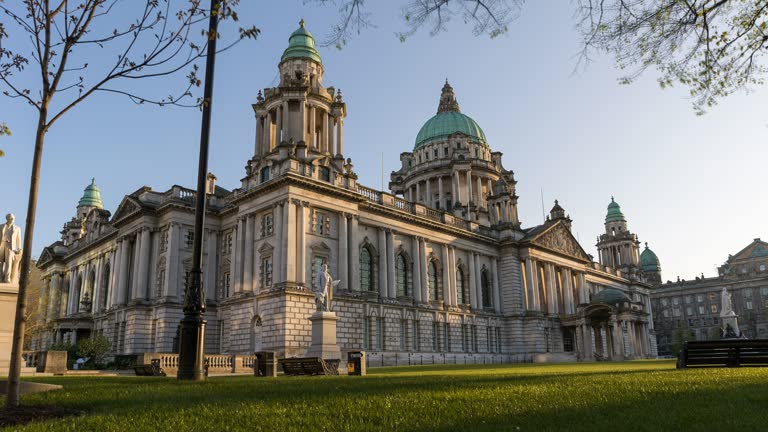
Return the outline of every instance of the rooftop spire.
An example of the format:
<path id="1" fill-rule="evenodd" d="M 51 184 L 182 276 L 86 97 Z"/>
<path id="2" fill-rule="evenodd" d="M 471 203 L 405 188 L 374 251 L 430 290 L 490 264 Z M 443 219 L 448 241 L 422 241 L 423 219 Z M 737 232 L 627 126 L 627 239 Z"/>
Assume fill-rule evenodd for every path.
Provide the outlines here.
<path id="1" fill-rule="evenodd" d="M 439 106 L 437 112 L 438 114 L 446 112 L 460 112 L 460 109 L 454 93 L 453 89 L 448 82 L 447 77 L 445 83 L 442 89 Z"/>

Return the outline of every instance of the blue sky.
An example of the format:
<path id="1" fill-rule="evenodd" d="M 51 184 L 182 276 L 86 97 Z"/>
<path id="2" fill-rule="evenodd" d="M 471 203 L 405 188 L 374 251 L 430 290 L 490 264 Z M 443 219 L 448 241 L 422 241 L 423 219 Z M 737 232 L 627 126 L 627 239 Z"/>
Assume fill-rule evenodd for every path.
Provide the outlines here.
<path id="1" fill-rule="evenodd" d="M 345 149 L 365 185 L 380 188 L 382 156 L 386 175 L 399 166 L 399 152 L 411 150 L 420 126 L 435 113 L 443 80 L 450 79 L 462 109 L 482 126 L 492 148 L 504 152 L 503 166 L 514 171 L 518 181 L 519 211 L 524 227 L 542 223 L 541 192 L 547 213 L 556 198 L 574 220 L 574 231 L 587 251 L 595 255 L 595 237 L 602 231 L 607 204 L 614 195 L 628 219 L 630 230 L 649 243 L 661 260 L 664 280 L 715 274 L 715 267 L 757 237 L 765 237 L 768 140 L 768 94 L 762 87 L 727 98 L 703 117 L 695 116 L 685 88 L 659 89 L 652 70 L 631 86 L 617 84 L 618 72 L 609 58 L 596 57 L 586 68 L 573 74 L 580 45 L 571 8 L 556 0 L 529 2 L 505 35 L 492 40 L 485 36 L 475 37 L 458 16 L 447 31 L 431 37 L 425 29 L 402 44 L 394 33 L 405 29 L 398 7 L 403 1 L 369 3 L 375 26 L 354 37 L 344 49 L 320 48 L 326 73 L 324 84 L 342 89 L 346 103 Z M 47 135 L 33 255 L 58 238 L 63 223 L 71 218 L 85 186 L 95 176 L 107 209 L 114 212 L 122 197 L 145 185 L 161 191 L 174 184 L 195 187 L 200 114 L 197 110 L 138 106 L 119 96 L 97 95 L 65 116 Z M 259 89 L 277 84 L 277 62 L 300 18 L 319 40 L 337 20 L 337 10 L 294 1 L 242 3 L 241 20 L 262 29 L 258 40 L 243 43 L 217 58 L 210 168 L 224 188 L 236 188 L 253 151 L 254 117 L 251 106 Z M 20 224 L 24 224 L 36 113 L 19 101 L 0 99 L 0 119 L 8 123 L 15 135 L 0 141 L 6 155 L 0 162 L 6 182 L 0 212 L 14 211 Z M 167 95 L 168 81 L 141 82 L 145 94 Z"/>

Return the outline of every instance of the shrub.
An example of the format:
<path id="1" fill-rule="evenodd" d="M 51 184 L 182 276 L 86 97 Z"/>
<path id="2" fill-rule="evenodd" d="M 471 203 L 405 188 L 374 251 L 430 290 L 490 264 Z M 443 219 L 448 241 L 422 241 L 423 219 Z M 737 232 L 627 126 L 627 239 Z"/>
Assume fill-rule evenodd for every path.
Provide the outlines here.
<path id="1" fill-rule="evenodd" d="M 77 356 L 84 358 L 89 358 L 93 365 L 99 367 L 103 365 L 105 359 L 111 351 L 111 342 L 105 337 L 100 335 L 96 335 L 78 342 L 77 347 Z"/>

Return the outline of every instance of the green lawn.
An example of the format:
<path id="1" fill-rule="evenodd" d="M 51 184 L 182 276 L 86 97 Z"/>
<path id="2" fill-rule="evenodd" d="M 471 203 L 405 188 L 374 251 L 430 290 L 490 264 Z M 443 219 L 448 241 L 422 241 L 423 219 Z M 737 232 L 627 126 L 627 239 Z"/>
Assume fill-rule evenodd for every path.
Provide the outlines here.
<path id="1" fill-rule="evenodd" d="M 768 430 L 768 369 L 728 369 L 724 368 L 676 370 L 672 361 L 639 361 L 635 362 L 550 365 L 447 366 L 373 369 L 367 377 L 282 377 L 275 379 L 258 379 L 251 377 L 230 377 L 212 378 L 202 383 L 178 382 L 172 378 L 41 378 L 34 381 L 63 384 L 64 390 L 23 397 L 24 404 L 51 404 L 87 411 L 84 416 L 27 425 L 19 430 L 42 431 L 58 430 L 77 431 L 271 431 L 417 431 L 584 430 L 763 431 Z"/>

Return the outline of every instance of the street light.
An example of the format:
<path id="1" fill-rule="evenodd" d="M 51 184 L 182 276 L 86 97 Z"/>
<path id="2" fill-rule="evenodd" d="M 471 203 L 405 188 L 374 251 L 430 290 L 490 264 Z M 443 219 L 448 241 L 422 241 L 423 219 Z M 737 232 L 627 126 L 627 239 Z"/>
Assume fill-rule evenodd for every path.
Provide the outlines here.
<path id="1" fill-rule="evenodd" d="M 204 340 L 206 321 L 202 318 L 205 311 L 204 293 L 202 287 L 202 245 L 206 206 L 206 190 L 211 111 L 212 105 L 213 84 L 218 22 L 221 0 L 211 0 L 204 88 L 204 98 L 202 104 L 202 117 L 197 185 L 193 246 L 192 269 L 185 283 L 184 317 L 181 322 L 180 329 L 179 360 L 177 379 L 201 381 L 205 379 L 204 362 Z"/>

